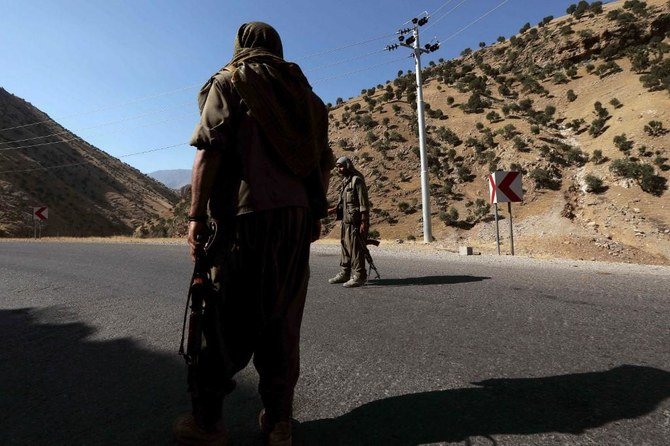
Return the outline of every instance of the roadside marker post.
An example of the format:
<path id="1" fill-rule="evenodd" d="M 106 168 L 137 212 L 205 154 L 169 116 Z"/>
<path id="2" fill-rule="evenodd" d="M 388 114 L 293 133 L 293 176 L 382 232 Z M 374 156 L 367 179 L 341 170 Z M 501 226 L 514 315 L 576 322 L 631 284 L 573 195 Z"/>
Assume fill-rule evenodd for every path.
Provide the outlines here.
<path id="1" fill-rule="evenodd" d="M 34 224 L 34 239 L 41 238 L 42 222 L 48 220 L 48 207 L 44 206 L 39 207 L 33 207 L 33 212 L 32 212 Z M 39 229 L 39 238 L 38 235 L 38 227 Z"/>
<path id="2" fill-rule="evenodd" d="M 496 226 L 496 239 L 498 255 L 500 255 L 500 243 L 499 226 L 498 203 L 507 202 L 510 222 L 509 226 L 511 249 L 511 255 L 514 255 L 514 246 L 511 202 L 523 202 L 522 176 L 521 172 L 507 171 L 496 171 L 488 176 L 490 204 L 494 204 L 494 210 Z"/>

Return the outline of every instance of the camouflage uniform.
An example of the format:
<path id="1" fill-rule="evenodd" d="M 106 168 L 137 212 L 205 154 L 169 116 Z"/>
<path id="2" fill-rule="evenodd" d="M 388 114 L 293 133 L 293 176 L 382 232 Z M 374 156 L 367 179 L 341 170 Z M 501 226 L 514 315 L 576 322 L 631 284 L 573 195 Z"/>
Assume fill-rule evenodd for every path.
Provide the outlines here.
<path id="1" fill-rule="evenodd" d="M 338 213 L 338 218 L 342 220 L 341 227 L 341 258 L 340 262 L 341 270 L 337 276 L 330 280 L 330 283 L 343 283 L 347 286 L 363 284 L 367 278 L 364 249 L 364 245 L 367 234 L 360 234 L 360 227 L 363 218 L 368 218 L 370 206 L 367 188 L 362 174 L 356 171 L 348 158 L 342 157 L 337 164 L 346 164 L 347 172 L 341 186 L 339 200 L 337 205 Z"/>

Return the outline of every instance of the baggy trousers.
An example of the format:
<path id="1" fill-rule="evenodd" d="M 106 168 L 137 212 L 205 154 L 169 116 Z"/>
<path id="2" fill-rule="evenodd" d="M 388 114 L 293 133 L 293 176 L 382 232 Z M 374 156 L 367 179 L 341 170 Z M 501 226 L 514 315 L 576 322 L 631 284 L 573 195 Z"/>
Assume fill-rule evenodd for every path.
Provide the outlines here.
<path id="1" fill-rule="evenodd" d="M 361 242 L 361 238 L 357 236 L 357 229 L 355 225 L 351 223 L 343 223 L 341 225 L 341 256 L 340 265 L 345 273 L 350 272 L 352 276 L 363 278 L 367 277 L 365 262 L 365 256 Z"/>
<path id="2" fill-rule="evenodd" d="M 223 399 L 233 376 L 247 366 L 253 354 L 253 362 L 259 376 L 259 392 L 270 422 L 289 420 L 291 415 L 294 390 L 299 374 L 299 348 L 300 330 L 309 277 L 309 254 L 312 223 L 309 210 L 305 208 L 281 208 L 237 216 L 232 228 L 219 227 L 220 232 L 232 231 L 233 236 L 219 251 L 212 272 L 213 282 L 219 298 L 205 309 L 204 335 L 205 345 L 201 357 L 198 380 L 199 395 L 193 395 L 193 415 L 206 426 L 213 426 L 221 419 Z"/>

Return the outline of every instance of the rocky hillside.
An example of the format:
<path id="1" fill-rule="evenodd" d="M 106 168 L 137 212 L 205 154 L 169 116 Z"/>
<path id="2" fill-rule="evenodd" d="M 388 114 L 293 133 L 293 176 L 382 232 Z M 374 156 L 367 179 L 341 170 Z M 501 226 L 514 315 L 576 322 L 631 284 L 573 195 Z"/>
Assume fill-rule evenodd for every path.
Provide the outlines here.
<path id="1" fill-rule="evenodd" d="M 172 208 L 178 200 L 177 193 L 126 164 L 85 142 L 66 130 L 32 105 L 0 88 L 0 167 L 0 237 L 16 237 L 32 235 L 32 208 L 36 206 L 49 206 L 49 218 L 41 233 L 50 236 L 130 235 L 140 223 L 150 218 L 171 214 Z M 25 125 L 43 121 L 40 125 Z M 51 168 L 64 165 L 71 165 L 67 167 Z"/>
<path id="2" fill-rule="evenodd" d="M 432 223 L 436 244 L 455 251 L 459 245 L 474 246 L 476 251 L 495 253 L 495 232 L 485 176 L 498 169 L 523 171 L 524 203 L 513 205 L 516 253 L 529 255 L 655 263 L 670 263 L 670 194 L 667 190 L 670 167 L 670 4 L 667 0 L 623 0 L 604 5 L 600 2 L 580 2 L 570 7 L 565 18 L 547 17 L 538 24 L 522 24 L 518 34 L 492 43 L 482 42 L 477 50 L 465 49 L 459 59 L 432 63 L 423 72 L 430 174 Z M 335 154 L 350 156 L 367 178 L 373 204 L 372 226 L 384 240 L 422 240 L 415 73 L 400 73 L 396 80 L 361 91 L 361 96 L 331 106 L 330 135 Z M 501 222 L 502 252 L 510 250 L 506 219 Z M 502 216 L 506 218 L 506 206 L 500 206 Z M 335 183 L 329 195 L 335 197 Z"/>

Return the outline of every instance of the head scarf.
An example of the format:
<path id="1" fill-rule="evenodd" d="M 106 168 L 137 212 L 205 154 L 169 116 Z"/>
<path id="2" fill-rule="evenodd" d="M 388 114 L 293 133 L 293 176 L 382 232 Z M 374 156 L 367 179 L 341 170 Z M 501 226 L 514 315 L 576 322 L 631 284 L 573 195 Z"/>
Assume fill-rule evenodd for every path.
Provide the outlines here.
<path id="1" fill-rule="evenodd" d="M 260 126 L 278 158 L 292 172 L 303 179 L 318 166 L 320 155 L 327 144 L 327 111 L 322 101 L 313 93 L 310 85 L 297 64 L 286 62 L 283 58 L 283 47 L 278 33 L 270 25 L 259 22 L 244 23 L 238 30 L 234 46 L 235 51 L 232 59 L 225 69 L 233 72 L 232 81 L 235 88 Z"/>
<path id="2" fill-rule="evenodd" d="M 346 171 L 344 175 L 345 179 L 346 183 L 351 177 L 355 176 L 359 177 L 365 185 L 365 180 L 363 174 L 355 168 L 351 159 L 347 156 L 343 156 L 338 158 L 335 165 L 342 165 L 345 167 Z"/>
<path id="3" fill-rule="evenodd" d="M 283 59 L 283 48 L 280 36 L 274 28 L 267 24 L 262 22 L 250 22 L 241 26 L 238 30 L 234 44 L 234 49 L 233 60 L 249 55 L 251 53 L 262 51 L 269 53 L 274 56 Z"/>
<path id="4" fill-rule="evenodd" d="M 353 168 L 353 164 L 349 157 L 345 157 L 347 156 L 343 156 L 339 158 L 338 158 L 336 162 L 336 165 L 343 165 L 348 169 L 349 169 Z"/>

